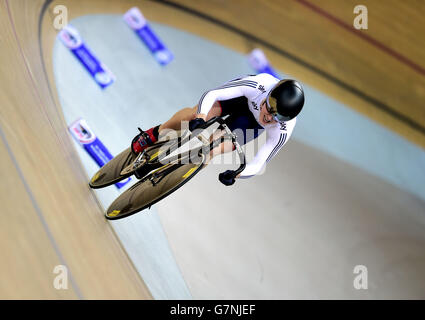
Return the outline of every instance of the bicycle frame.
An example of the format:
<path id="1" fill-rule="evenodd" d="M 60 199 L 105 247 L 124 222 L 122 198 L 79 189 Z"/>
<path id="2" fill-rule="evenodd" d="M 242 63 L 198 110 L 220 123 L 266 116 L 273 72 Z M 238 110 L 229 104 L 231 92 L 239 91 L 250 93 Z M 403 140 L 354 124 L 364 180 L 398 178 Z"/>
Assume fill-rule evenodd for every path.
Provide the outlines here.
<path id="1" fill-rule="evenodd" d="M 199 148 L 198 154 L 203 153 L 205 154 L 210 152 L 226 140 L 230 140 L 233 144 L 239 156 L 240 162 L 240 167 L 236 171 L 237 174 L 241 173 L 245 168 L 246 165 L 245 160 L 245 155 L 240 145 L 236 140 L 236 136 L 229 128 L 225 122 L 223 117 L 214 117 L 209 120 L 201 127 L 195 129 L 195 131 L 188 135 L 183 135 L 183 137 L 179 137 L 175 143 L 168 149 L 157 157 L 159 161 L 165 160 L 164 159 L 177 149 L 181 147 L 188 142 L 194 137 L 193 134 L 200 129 L 206 129 L 218 122 L 219 126 L 216 130 L 224 130 L 226 134 L 212 141 L 206 138 L 202 135 L 202 131 L 194 136 L 202 142 L 203 146 Z M 167 159 L 167 163 L 176 164 L 188 160 L 187 164 L 192 160 L 190 156 L 196 149 L 179 153 L 176 155 Z"/>
<path id="2" fill-rule="evenodd" d="M 198 162 L 190 162 L 183 163 L 182 160 L 190 160 L 190 151 L 181 153 L 169 158 L 172 160 L 165 164 L 158 162 L 162 152 L 152 149 L 155 153 L 150 153 L 148 148 L 146 151 L 145 158 L 147 165 L 154 165 L 162 164 L 154 170 L 145 175 L 135 184 L 123 193 L 110 205 L 105 214 L 106 218 L 112 220 L 123 218 L 148 208 L 177 190 L 194 177 L 206 164 L 206 152 L 210 152 L 224 141 L 231 140 L 238 153 L 241 163 L 236 172 L 238 175 L 245 167 L 245 154 L 236 139 L 236 135 L 232 133 L 226 124 L 223 118 L 217 117 L 209 120 L 200 129 L 206 129 L 215 123 L 219 124 L 217 129 L 224 130 L 224 134 L 216 139 L 207 139 L 201 135 L 203 131 L 201 133 L 191 132 L 187 136 L 184 132 L 179 139 L 171 139 L 172 143 L 169 149 L 163 150 L 163 154 L 169 154 L 174 151 L 172 147 L 176 145 L 182 146 L 193 138 L 197 138 L 202 142 L 201 146 L 194 149 L 202 160 Z"/>

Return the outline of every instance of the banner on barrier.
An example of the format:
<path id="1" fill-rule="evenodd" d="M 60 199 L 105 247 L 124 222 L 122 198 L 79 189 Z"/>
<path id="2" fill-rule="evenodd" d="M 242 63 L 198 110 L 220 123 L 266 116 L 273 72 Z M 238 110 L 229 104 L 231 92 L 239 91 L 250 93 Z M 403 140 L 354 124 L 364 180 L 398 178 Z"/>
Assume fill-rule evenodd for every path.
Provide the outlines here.
<path id="1" fill-rule="evenodd" d="M 82 39 L 78 31 L 73 27 L 68 25 L 59 32 L 58 36 L 64 45 L 69 49 L 85 68 L 100 87 L 103 89 L 110 85 L 115 81 L 115 77 L 112 73 L 103 63 L 99 61 L 86 45 Z"/>
<path id="2" fill-rule="evenodd" d="M 274 70 L 269 63 L 263 51 L 262 50 L 257 48 L 257 49 L 252 50 L 248 57 L 249 64 L 258 72 L 256 73 L 267 73 L 279 79 L 280 79 L 279 75 Z"/>
<path id="3" fill-rule="evenodd" d="M 87 123 L 84 119 L 80 118 L 71 124 L 68 128 L 71 134 L 77 141 L 86 151 L 97 164 L 101 167 L 111 160 L 113 157 L 104 145 L 96 136 L 92 130 L 89 127 Z M 119 188 L 120 188 L 127 184 L 132 178 L 129 178 L 125 180 L 115 184 Z"/>
<path id="4" fill-rule="evenodd" d="M 163 43 L 159 38 L 154 32 L 141 12 L 137 7 L 133 7 L 124 14 L 124 20 L 127 24 L 137 35 L 145 44 L 154 56 L 158 63 L 162 65 L 166 65 L 172 61 L 174 57 L 172 53 L 167 49 Z"/>

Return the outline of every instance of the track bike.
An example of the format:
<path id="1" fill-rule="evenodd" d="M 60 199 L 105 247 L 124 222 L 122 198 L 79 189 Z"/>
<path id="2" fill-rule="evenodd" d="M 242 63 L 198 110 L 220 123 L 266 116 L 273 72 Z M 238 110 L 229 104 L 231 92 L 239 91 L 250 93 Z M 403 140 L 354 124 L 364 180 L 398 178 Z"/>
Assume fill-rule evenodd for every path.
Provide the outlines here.
<path id="1" fill-rule="evenodd" d="M 110 205 L 105 214 L 106 218 L 112 220 L 124 218 L 148 208 L 177 190 L 190 180 L 206 166 L 207 155 L 224 141 L 228 140 L 232 142 L 239 157 L 240 165 L 236 171 L 237 175 L 245 169 L 245 155 L 234 133 L 230 130 L 225 122 L 225 117 L 214 117 L 192 132 L 188 130 L 177 131 L 176 137 L 169 137 L 161 138 L 153 145 L 138 154 L 134 154 L 130 147 L 123 151 L 102 167 L 92 178 L 89 183 L 91 188 L 102 188 L 116 183 L 134 174 L 140 180 L 125 191 Z M 220 130 L 224 133 L 217 138 L 210 139 Z M 212 133 L 206 136 L 205 132 L 212 131 Z M 194 139 L 199 143 L 193 143 Z"/>

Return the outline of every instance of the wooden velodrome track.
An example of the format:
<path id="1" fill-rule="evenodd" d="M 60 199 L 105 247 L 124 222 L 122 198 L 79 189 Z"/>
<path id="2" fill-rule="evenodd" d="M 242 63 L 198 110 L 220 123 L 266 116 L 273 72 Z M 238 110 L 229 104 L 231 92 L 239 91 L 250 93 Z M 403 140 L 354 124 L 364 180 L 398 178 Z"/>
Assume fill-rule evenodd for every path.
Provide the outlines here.
<path id="1" fill-rule="evenodd" d="M 55 1 L 33 0 L 1 0 L 0 5 L 0 42 L 1 72 L 0 145 L 1 199 L 3 219 L 0 225 L 1 275 L 0 298 L 151 298 L 150 294 L 117 240 L 110 226 L 102 217 L 101 208 L 87 186 L 87 179 L 71 143 L 61 111 L 54 83 L 51 55 L 57 31 L 53 27 L 53 9 L 56 4 L 67 5 L 70 20 L 82 14 L 113 13 L 121 14 L 134 5 L 139 6 L 148 19 L 186 30 L 245 53 L 258 46 L 263 49 L 274 66 L 349 105 L 421 146 L 425 146 L 425 112 L 421 102 L 425 96 L 425 71 L 421 64 L 425 57 L 423 36 L 425 3 L 419 0 L 381 2 L 369 0 L 362 1 L 369 9 L 369 30 L 361 33 L 351 29 L 355 0 L 339 1 L 286 0 L 194 1 L 185 0 L 165 1 L 145 1 L 69 0 Z M 54 270 L 55 265 L 67 265 L 69 269 L 69 290 L 57 290 L 53 288 Z"/>
<path id="2" fill-rule="evenodd" d="M 49 18 L 41 20 L 47 8 L 44 1 L 14 1 L 0 2 L 1 44 L 1 103 L 0 142 L 1 201 L 4 217 L 0 225 L 1 274 L 0 289 L 0 298 L 49 299 L 59 298 L 80 299 L 132 298 L 149 299 L 151 295 L 115 236 L 110 226 L 102 217 L 101 208 L 87 186 L 87 178 L 84 174 L 78 159 L 71 145 L 54 87 L 50 87 L 46 75 L 46 70 L 51 73 L 50 57 L 51 51 L 42 50 L 40 23 L 47 25 Z M 66 265 L 68 269 L 68 290 L 56 290 L 53 285 L 56 276 L 53 272 L 56 265 Z M 56 30 L 44 26 L 43 43 L 47 49 L 53 44 Z M 43 51 L 46 60 L 41 56 Z M 46 69 L 45 62 L 49 63 Z"/>

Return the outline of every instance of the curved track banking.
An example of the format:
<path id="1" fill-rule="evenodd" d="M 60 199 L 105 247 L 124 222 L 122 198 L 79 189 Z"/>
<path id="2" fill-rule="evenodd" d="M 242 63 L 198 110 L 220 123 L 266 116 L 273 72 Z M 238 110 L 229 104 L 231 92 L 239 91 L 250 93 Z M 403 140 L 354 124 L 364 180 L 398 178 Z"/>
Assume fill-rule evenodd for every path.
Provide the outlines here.
<path id="1" fill-rule="evenodd" d="M 54 298 L 83 299 L 103 299 L 107 298 L 124 299 L 150 299 L 151 295 L 118 241 L 110 226 L 102 217 L 102 209 L 87 186 L 87 178 L 73 149 L 57 100 L 55 91 L 50 89 L 44 66 L 49 64 L 51 51 L 42 50 L 40 42 L 48 48 L 55 36 L 57 30 L 46 28 L 46 33 L 38 29 L 47 24 L 46 19 L 40 22 L 50 2 L 42 1 L 0 1 L 1 41 L 1 83 L 0 94 L 2 105 L 0 110 L 1 186 L 1 200 L 4 216 L 0 228 L 2 260 L 1 267 L 0 297 L 4 299 L 50 299 Z M 68 290 L 57 290 L 54 286 L 54 268 L 58 265 L 66 265 L 68 272 Z M 46 54 L 43 62 L 42 51 Z"/>

